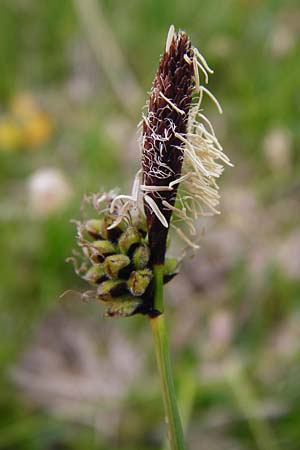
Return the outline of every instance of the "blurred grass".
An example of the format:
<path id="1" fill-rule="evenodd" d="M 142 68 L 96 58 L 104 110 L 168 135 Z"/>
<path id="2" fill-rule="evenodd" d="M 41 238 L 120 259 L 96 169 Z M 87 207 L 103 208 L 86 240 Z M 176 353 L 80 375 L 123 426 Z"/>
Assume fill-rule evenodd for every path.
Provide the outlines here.
<path id="1" fill-rule="evenodd" d="M 300 382 L 299 351 L 295 342 L 300 333 L 289 333 L 291 323 L 299 317 L 300 283 L 300 267 L 292 278 L 276 261 L 274 248 L 299 229 L 299 198 L 300 192 L 299 157 L 300 69 L 299 60 L 300 10 L 298 1 L 210 1 L 150 0 L 101 1 L 103 18 L 141 90 L 145 101 L 170 22 L 187 31 L 216 71 L 209 84 L 222 103 L 225 113 L 222 118 L 215 117 L 215 111 L 206 104 L 227 151 L 237 167 L 227 172 L 221 184 L 231 193 L 248 190 L 257 204 L 257 226 L 238 225 L 239 217 L 231 217 L 226 208 L 218 227 L 232 227 L 244 242 L 241 249 L 221 278 L 221 294 L 194 288 L 190 294 L 203 313 L 195 329 L 196 340 L 176 346 L 177 327 L 181 326 L 182 305 L 170 306 L 174 339 L 175 367 L 188 418 L 187 431 L 190 448 L 271 450 L 276 448 L 298 450 L 300 441 L 299 414 Z M 147 359 L 147 371 L 153 374 L 131 386 L 120 404 L 120 424 L 106 433 L 71 417 L 63 418 L 15 385 L 11 375 L 48 316 L 65 308 L 58 295 L 69 289 L 82 291 L 84 287 L 64 262 L 74 246 L 74 229 L 68 219 L 78 217 L 81 199 L 84 193 L 119 186 L 129 188 L 132 175 L 139 165 L 135 134 L 143 99 L 134 113 L 126 111 L 126 100 L 131 93 L 124 90 L 122 99 L 113 90 L 110 78 L 96 61 L 80 15 L 71 0 L 44 2 L 29 0 L 2 0 L 0 6 L 0 121 L 8 119 L 11 104 L 18 95 L 27 92 L 54 123 L 53 132 L 34 148 L 29 145 L 8 149 L 0 141 L 0 243 L 2 258 L 0 269 L 0 365 L 0 449 L 27 450 L 52 449 L 81 450 L 85 448 L 135 450 L 158 448 L 163 443 L 162 407 L 156 385 L 152 359 Z M 28 182 L 43 167 L 58 167 L 72 190 L 72 195 L 62 208 L 45 215 L 33 211 L 28 196 Z M 213 351 L 209 325 L 212 315 L 221 308 L 227 309 L 234 319 L 233 337 L 227 347 L 219 353 Z M 250 386 L 254 386 L 259 412 L 253 411 L 251 391 L 241 383 L 244 399 L 230 387 L 218 363 L 237 356 Z M 277 152 L 266 154 L 265 138 L 279 128 L 289 138 L 283 150 L 286 167 L 275 161 Z M 258 282 L 253 278 L 250 265 L 251 252 L 259 243 L 268 248 L 268 263 Z M 144 330 L 144 319 L 136 318 L 129 323 L 111 323 L 112 330 L 120 328 L 134 346 Z M 83 320 L 89 320 L 94 310 L 88 306 L 79 310 Z M 239 216 L 249 213 L 242 200 L 234 212 Z M 69 314 L 78 315 L 76 298 L 68 304 Z M 98 312 L 99 328 L 105 325 Z M 191 372 L 195 378 L 194 390 Z"/>

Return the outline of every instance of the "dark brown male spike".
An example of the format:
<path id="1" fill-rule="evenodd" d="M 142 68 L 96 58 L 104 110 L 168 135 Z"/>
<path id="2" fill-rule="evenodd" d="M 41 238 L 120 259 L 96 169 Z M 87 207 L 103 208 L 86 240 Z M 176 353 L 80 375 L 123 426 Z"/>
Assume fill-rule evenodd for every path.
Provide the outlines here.
<path id="1" fill-rule="evenodd" d="M 142 155 L 142 178 L 145 189 L 144 204 L 147 221 L 152 264 L 163 264 L 165 255 L 168 230 L 172 213 L 171 209 L 164 206 L 163 202 L 167 201 L 169 205 L 174 206 L 178 185 L 174 184 L 172 190 L 163 190 L 163 186 L 168 186 L 180 177 L 183 160 L 183 142 L 176 135 L 177 133 L 183 135 L 187 132 L 188 115 L 191 105 L 193 90 L 195 86 L 193 64 L 191 64 L 192 54 L 192 49 L 189 37 L 182 31 L 175 33 L 171 26 L 166 45 L 166 49 L 161 58 L 157 72 L 151 89 L 147 116 L 143 118 Z"/>

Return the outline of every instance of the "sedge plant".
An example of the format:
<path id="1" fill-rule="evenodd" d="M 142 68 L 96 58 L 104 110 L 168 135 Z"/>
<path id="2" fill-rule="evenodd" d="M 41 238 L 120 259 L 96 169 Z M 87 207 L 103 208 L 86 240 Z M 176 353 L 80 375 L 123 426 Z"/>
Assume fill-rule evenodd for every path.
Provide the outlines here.
<path id="1" fill-rule="evenodd" d="M 165 317 L 164 300 L 164 285 L 178 273 L 182 258 L 173 258 L 166 255 L 171 234 L 177 234 L 183 243 L 194 250 L 198 249 L 196 222 L 200 216 L 218 214 L 219 192 L 216 181 L 223 172 L 223 164 L 231 165 L 216 136 L 212 124 L 203 113 L 202 102 L 204 94 L 210 98 L 221 113 L 221 108 L 217 100 L 202 82 L 207 83 L 209 75 L 213 72 L 202 55 L 192 44 L 186 33 L 182 31 L 176 32 L 171 25 L 145 110 L 139 126 L 140 133 L 141 167 L 134 179 L 131 194 L 118 194 L 115 190 L 92 195 L 91 202 L 96 214 L 93 218 L 77 222 L 77 243 L 82 252 L 81 262 L 75 264 L 76 272 L 93 287 L 82 295 L 101 301 L 105 308 L 104 315 L 110 317 L 128 317 L 140 313 L 148 318 L 151 326 L 160 379 L 171 450 L 183 450 L 185 446 L 182 427 L 176 400 Z"/>

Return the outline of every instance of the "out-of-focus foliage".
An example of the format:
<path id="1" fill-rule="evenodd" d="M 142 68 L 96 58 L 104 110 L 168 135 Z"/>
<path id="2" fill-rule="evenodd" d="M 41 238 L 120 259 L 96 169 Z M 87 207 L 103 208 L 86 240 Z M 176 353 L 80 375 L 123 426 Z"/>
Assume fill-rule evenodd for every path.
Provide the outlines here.
<path id="1" fill-rule="evenodd" d="M 220 117 L 207 101 L 208 115 L 236 167 L 228 171 L 222 181 L 222 215 L 212 222 L 202 220 L 199 233 L 205 231 L 200 251 L 195 258 L 187 261 L 181 274 L 170 284 L 167 301 L 177 386 L 190 449 L 298 450 L 300 439 L 299 414 L 300 388 L 299 344 L 300 336 L 300 223 L 299 126 L 300 102 L 299 78 L 300 6 L 297 0 L 280 1 L 154 0 L 103 1 L 89 0 L 1 0 L 0 7 L 0 240 L 2 258 L 0 268 L 0 380 L 0 449 L 19 450 L 73 450 L 94 449 L 147 450 L 163 448 L 164 433 L 161 402 L 148 324 L 144 317 L 116 321 L 102 318 L 98 304 L 82 304 L 79 294 L 64 291 L 83 291 L 85 287 L 65 262 L 74 247 L 74 227 L 68 220 L 79 217 L 81 199 L 85 193 L 118 186 L 129 190 L 132 177 L 139 165 L 136 128 L 170 23 L 185 29 L 215 70 L 209 85 L 223 105 L 224 115 Z"/>

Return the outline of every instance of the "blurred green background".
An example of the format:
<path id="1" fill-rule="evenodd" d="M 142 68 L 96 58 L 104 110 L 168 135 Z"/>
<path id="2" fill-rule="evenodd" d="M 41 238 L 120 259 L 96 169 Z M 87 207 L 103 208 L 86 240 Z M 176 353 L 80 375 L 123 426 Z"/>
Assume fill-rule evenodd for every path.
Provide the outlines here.
<path id="1" fill-rule="evenodd" d="M 300 307 L 300 183 L 299 168 L 300 66 L 299 62 L 300 10 L 299 1 L 193 0 L 105 0 L 0 0 L 0 245 L 1 251 L 0 282 L 0 359 L 1 369 L 0 404 L 0 449 L 29 450 L 137 450 L 166 449 L 162 404 L 148 323 L 143 316 L 120 320 L 103 319 L 99 305 L 82 303 L 78 294 L 69 291 L 62 300 L 59 295 L 68 290 L 83 292 L 86 287 L 65 262 L 75 245 L 75 230 L 69 219 L 78 217 L 82 197 L 86 193 L 119 186 L 129 190 L 133 175 L 139 166 L 136 129 L 171 22 L 185 30 L 215 70 L 209 85 L 225 110 L 220 117 L 208 101 L 204 106 L 227 153 L 235 164 L 221 180 L 222 216 L 201 223 L 204 234 L 198 256 L 187 261 L 181 273 L 168 287 L 166 301 L 179 402 L 186 428 L 188 448 L 198 450 L 300 450 Z"/>

